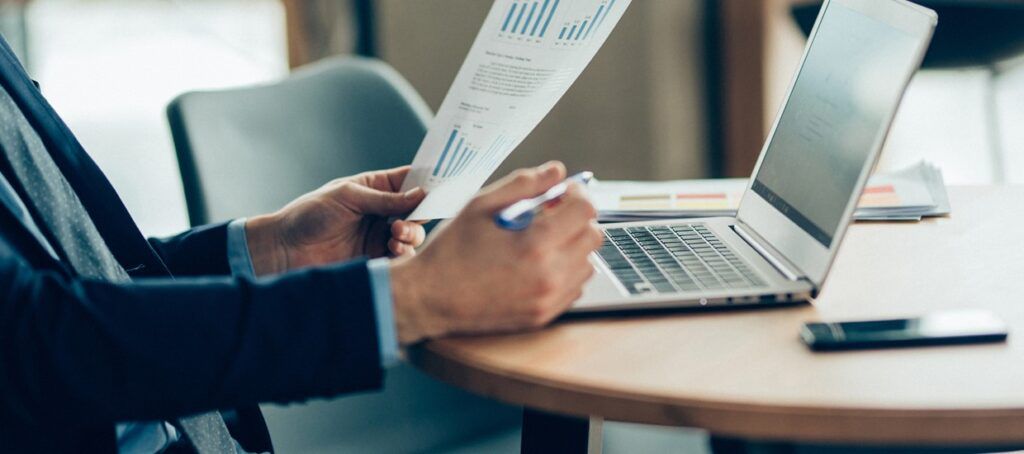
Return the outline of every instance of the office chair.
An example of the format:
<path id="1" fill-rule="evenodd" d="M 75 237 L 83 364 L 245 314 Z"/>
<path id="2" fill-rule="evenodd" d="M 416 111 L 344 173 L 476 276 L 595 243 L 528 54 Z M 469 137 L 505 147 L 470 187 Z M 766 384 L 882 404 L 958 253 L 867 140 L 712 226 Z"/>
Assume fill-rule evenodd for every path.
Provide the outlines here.
<path id="1" fill-rule="evenodd" d="M 336 177 L 410 163 L 424 135 L 432 112 L 407 81 L 382 61 L 360 58 L 332 58 L 302 69 L 285 80 L 270 85 L 181 95 L 170 104 L 167 111 L 183 181 L 191 224 L 197 225 L 274 211 L 286 203 Z M 280 452 L 403 452 L 451 449 L 517 428 L 521 411 L 472 396 L 427 377 L 405 364 L 387 370 L 385 391 L 292 407 L 264 406 L 264 411 L 275 445 Z"/>
<path id="2" fill-rule="evenodd" d="M 922 69 L 985 68 L 989 74 L 984 101 L 987 132 L 990 142 L 990 152 L 994 182 L 1001 183 L 1007 178 L 1004 164 L 1002 126 L 999 118 L 997 93 L 1000 78 L 1010 70 L 1009 61 L 1024 54 L 1024 0 L 914 0 L 919 4 L 937 10 L 939 21 L 933 40 L 922 65 Z M 821 6 L 821 1 L 808 4 L 798 4 L 792 8 L 793 17 L 803 32 L 808 35 L 812 29 Z"/>

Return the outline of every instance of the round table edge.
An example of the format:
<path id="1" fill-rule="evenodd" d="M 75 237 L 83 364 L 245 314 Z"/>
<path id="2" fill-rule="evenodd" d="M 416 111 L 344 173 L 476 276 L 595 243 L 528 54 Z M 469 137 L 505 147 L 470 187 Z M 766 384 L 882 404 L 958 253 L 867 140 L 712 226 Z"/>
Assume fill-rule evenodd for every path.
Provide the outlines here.
<path id="1" fill-rule="evenodd" d="M 553 413 L 583 417 L 598 416 L 606 420 L 655 425 L 701 428 L 717 435 L 750 439 L 813 443 L 844 443 L 902 445 L 1024 446 L 1024 409 L 988 408 L 960 409 L 913 409 L 833 408 L 703 400 L 691 397 L 649 396 L 518 373 L 480 362 L 456 348 L 452 348 L 443 340 L 426 342 L 408 349 L 407 358 L 416 368 L 437 379 L 467 391 L 504 402 Z"/>

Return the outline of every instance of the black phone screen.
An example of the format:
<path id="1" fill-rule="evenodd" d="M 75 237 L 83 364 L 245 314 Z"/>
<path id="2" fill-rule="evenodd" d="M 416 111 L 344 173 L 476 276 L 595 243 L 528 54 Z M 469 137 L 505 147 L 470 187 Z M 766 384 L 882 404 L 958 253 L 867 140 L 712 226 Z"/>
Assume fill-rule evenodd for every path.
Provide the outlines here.
<path id="1" fill-rule="evenodd" d="M 993 314 L 983 311 L 958 311 L 933 314 L 917 318 L 829 323 L 806 323 L 801 333 L 801 339 L 815 350 L 829 350 L 863 348 L 875 348 L 920 345 L 933 345 L 1001 341 L 1007 338 L 1006 324 Z"/>

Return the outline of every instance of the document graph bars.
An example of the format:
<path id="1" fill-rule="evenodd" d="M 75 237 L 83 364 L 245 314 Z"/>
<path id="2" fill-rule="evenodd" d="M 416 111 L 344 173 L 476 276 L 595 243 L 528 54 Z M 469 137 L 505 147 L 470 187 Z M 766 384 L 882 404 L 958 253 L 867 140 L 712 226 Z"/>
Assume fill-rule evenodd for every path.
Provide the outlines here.
<path id="1" fill-rule="evenodd" d="M 552 20 L 562 0 L 514 0 L 511 5 L 502 23 L 501 36 L 513 38 L 544 38 Z"/>
<path id="2" fill-rule="evenodd" d="M 471 168 L 471 172 L 491 171 L 499 166 L 505 154 L 505 153 L 515 140 L 511 138 L 500 134 L 491 145 L 480 157 Z"/>
<path id="3" fill-rule="evenodd" d="M 616 4 L 617 0 L 606 0 L 600 4 L 592 15 L 587 15 L 580 19 L 565 21 L 557 38 L 556 45 L 569 46 L 584 42 L 593 34 L 599 30 L 605 19 Z"/>
<path id="4" fill-rule="evenodd" d="M 477 157 L 480 154 L 478 149 L 472 147 L 461 133 L 459 128 L 453 128 L 444 148 L 432 172 L 433 177 L 445 179 L 459 176 L 463 174 L 466 169 Z"/>

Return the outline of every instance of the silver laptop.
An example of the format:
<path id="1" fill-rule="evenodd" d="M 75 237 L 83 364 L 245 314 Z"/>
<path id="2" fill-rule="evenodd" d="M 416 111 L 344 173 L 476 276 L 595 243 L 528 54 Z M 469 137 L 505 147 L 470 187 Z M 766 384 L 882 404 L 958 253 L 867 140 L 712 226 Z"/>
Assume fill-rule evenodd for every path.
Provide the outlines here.
<path id="1" fill-rule="evenodd" d="M 938 21 L 935 12 L 903 0 L 833 0 L 825 1 L 786 100 L 769 135 L 735 218 L 713 218 L 603 225 L 606 243 L 591 259 L 598 271 L 570 312 L 587 312 L 711 306 L 738 306 L 791 303 L 814 298 L 824 282 L 911 77 L 919 67 Z"/>

